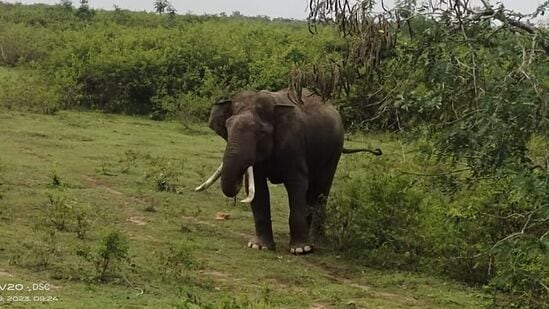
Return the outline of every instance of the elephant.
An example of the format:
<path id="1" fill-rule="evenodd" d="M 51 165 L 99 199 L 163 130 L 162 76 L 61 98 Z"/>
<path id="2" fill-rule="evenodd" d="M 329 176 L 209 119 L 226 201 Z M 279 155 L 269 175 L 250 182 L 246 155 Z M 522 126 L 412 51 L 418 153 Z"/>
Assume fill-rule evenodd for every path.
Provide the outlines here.
<path id="1" fill-rule="evenodd" d="M 271 221 L 270 198 L 267 181 L 276 184 L 283 184 L 288 194 L 289 206 L 290 252 L 294 254 L 305 254 L 313 251 L 312 236 L 321 237 L 323 233 L 323 225 L 326 200 L 330 191 L 340 156 L 342 152 L 349 153 L 360 151 L 367 151 L 377 155 L 381 155 L 381 150 L 357 149 L 349 150 L 343 148 L 344 140 L 344 127 L 338 111 L 328 102 L 306 89 L 298 96 L 294 90 L 284 89 L 276 92 L 262 91 L 243 91 L 230 100 L 221 100 L 213 105 L 208 126 L 227 142 L 221 164 L 211 177 L 194 190 L 203 191 L 220 178 L 222 191 L 226 197 L 235 197 L 239 192 L 244 181 L 248 195 L 242 202 L 251 203 L 255 227 L 255 235 L 248 243 L 248 247 L 261 250 L 275 250 L 275 245 Z"/>

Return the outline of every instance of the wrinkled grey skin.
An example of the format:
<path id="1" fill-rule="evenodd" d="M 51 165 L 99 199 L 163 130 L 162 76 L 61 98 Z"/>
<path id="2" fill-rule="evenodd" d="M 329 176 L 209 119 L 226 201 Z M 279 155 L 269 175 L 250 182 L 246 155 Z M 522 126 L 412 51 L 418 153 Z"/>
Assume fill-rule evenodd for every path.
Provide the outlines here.
<path id="1" fill-rule="evenodd" d="M 255 237 L 250 241 L 249 246 L 258 249 L 275 249 L 272 229 L 269 192 L 266 179 L 275 184 L 284 184 L 288 194 L 290 211 L 290 248 L 293 253 L 306 253 L 313 249 L 310 237 L 311 229 L 314 235 L 321 235 L 325 204 L 343 147 L 344 131 L 340 115 L 332 105 L 324 102 L 317 96 L 304 89 L 301 103 L 297 100 L 295 94 L 286 89 L 278 92 L 261 91 L 257 92 L 248 91 L 239 94 L 233 100 L 216 103 L 212 109 L 209 124 L 210 128 L 227 141 L 223 159 L 223 168 L 221 174 L 221 185 L 223 193 L 228 197 L 236 196 L 240 188 L 244 173 L 249 166 L 253 166 L 256 191 L 255 197 L 251 203 L 255 224 Z"/>

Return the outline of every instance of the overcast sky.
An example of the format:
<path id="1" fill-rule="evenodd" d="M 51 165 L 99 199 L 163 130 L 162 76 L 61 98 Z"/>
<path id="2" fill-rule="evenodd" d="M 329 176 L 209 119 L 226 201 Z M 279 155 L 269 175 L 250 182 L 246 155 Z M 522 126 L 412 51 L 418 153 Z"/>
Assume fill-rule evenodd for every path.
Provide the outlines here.
<path id="1" fill-rule="evenodd" d="M 198 1 L 194 0 L 171 0 L 172 4 L 180 14 L 191 12 L 195 14 L 214 14 L 225 12 L 229 14 L 234 11 L 238 11 L 244 15 L 252 16 L 263 15 L 274 17 L 282 17 L 300 19 L 305 19 L 307 15 L 306 8 L 308 0 L 202 0 Z M 127 9 L 141 11 L 152 11 L 154 0 L 89 0 L 89 5 L 93 8 L 112 9 L 114 4 L 123 9 Z M 502 2 L 507 8 L 526 13 L 532 13 L 543 0 L 490 0 L 491 3 Z M 61 2 L 58 0 L 3 0 L 3 2 L 40 3 L 54 4 Z M 394 0 L 385 0 L 385 3 L 392 4 Z M 79 0 L 72 0 L 75 5 L 79 4 Z"/>

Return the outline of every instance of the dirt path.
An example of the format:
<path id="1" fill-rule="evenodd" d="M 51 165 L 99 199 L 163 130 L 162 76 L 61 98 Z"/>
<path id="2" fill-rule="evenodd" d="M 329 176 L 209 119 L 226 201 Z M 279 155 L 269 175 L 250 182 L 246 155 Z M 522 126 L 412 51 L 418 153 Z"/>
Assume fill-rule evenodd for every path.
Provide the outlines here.
<path id="1" fill-rule="evenodd" d="M 104 190 L 109 193 L 116 195 L 123 195 L 123 193 L 112 188 L 104 184 L 100 183 L 100 181 L 99 180 L 88 175 L 83 176 L 87 183 L 90 188 L 99 188 Z"/>

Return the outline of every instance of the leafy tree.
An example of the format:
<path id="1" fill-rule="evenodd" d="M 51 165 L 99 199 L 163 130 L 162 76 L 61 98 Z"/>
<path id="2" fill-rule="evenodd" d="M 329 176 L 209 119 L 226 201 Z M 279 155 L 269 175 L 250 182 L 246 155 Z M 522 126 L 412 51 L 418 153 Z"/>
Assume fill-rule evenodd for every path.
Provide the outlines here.
<path id="1" fill-rule="evenodd" d="M 155 12 L 159 14 L 162 14 L 166 12 L 171 13 L 175 13 L 175 10 L 171 4 L 168 0 L 155 0 L 154 3 Z"/>
<path id="2" fill-rule="evenodd" d="M 372 127 L 402 131 L 423 131 L 434 140 L 433 153 L 439 161 L 447 162 L 454 166 L 464 167 L 468 175 L 461 180 L 470 188 L 501 187 L 507 193 L 482 191 L 487 201 L 456 206 L 449 218 L 457 211 L 462 219 L 456 223 L 462 231 L 455 235 L 466 241 L 457 246 L 469 254 L 460 258 L 472 260 L 481 255 L 491 256 L 499 268 L 491 283 L 496 287 L 523 296 L 525 302 L 533 307 L 547 299 L 549 270 L 541 266 L 546 260 L 539 257 L 548 254 L 549 190 L 549 109 L 548 80 L 549 30 L 527 21 L 543 14 L 549 7 L 548 0 L 533 13 L 525 15 L 511 11 L 501 4 L 493 5 L 487 0 L 481 0 L 482 7 L 475 7 L 467 0 L 416 1 L 412 0 L 399 0 L 393 8 L 384 7 L 384 12 L 373 12 L 376 1 L 364 0 L 355 3 L 345 0 L 310 0 L 309 5 L 309 28 L 314 34 L 319 24 L 334 23 L 346 43 L 340 50 L 341 60 L 327 59 L 294 70 L 293 85 L 298 90 L 303 86 L 313 87 L 319 94 L 341 100 L 341 109 L 349 122 L 363 128 Z M 537 136 L 542 136 L 546 159 L 532 157 L 531 141 Z M 483 223 L 486 227 L 479 231 L 473 226 Z M 491 236 L 483 240 L 477 237 L 478 233 Z"/>
<path id="3" fill-rule="evenodd" d="M 89 20 L 93 17 L 94 13 L 94 11 L 89 8 L 88 0 L 80 0 L 80 5 L 77 11 L 76 12 L 76 16 L 83 20 Z"/>
<path id="4" fill-rule="evenodd" d="M 72 11 L 73 7 L 73 4 L 71 0 L 61 0 L 60 3 L 60 4 L 63 8 L 67 10 Z"/>

